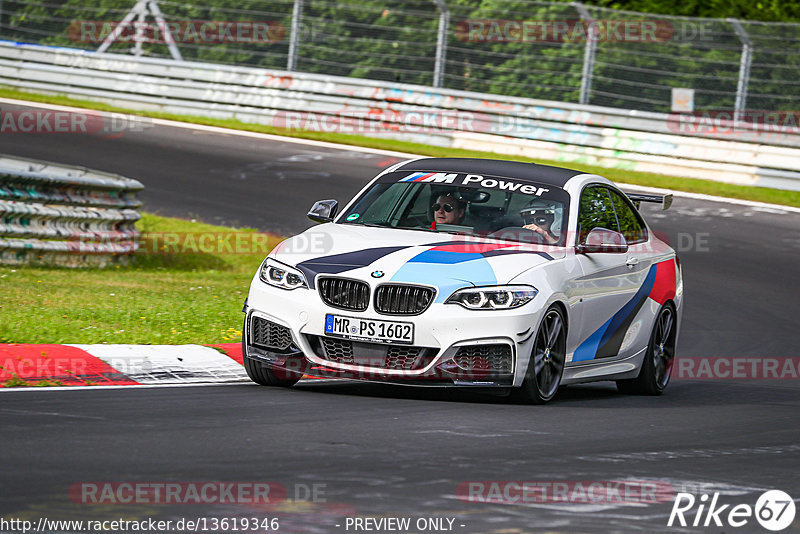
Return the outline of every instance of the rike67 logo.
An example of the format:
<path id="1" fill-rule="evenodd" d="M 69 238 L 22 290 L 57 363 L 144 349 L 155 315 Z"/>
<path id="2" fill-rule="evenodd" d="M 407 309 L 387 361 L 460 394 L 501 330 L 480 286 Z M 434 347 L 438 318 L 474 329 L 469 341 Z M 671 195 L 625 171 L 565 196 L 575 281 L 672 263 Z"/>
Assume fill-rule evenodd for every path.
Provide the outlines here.
<path id="1" fill-rule="evenodd" d="M 753 518 L 764 528 L 771 531 L 782 531 L 791 525 L 795 517 L 796 508 L 793 500 L 788 494 L 780 490 L 771 490 L 762 494 L 756 502 L 754 507 L 748 504 L 718 504 L 720 494 L 716 491 L 710 498 L 708 494 L 703 494 L 697 499 L 693 494 L 680 492 L 676 495 L 667 525 L 672 526 L 691 527 L 727 526 L 738 528 L 752 523 Z"/>

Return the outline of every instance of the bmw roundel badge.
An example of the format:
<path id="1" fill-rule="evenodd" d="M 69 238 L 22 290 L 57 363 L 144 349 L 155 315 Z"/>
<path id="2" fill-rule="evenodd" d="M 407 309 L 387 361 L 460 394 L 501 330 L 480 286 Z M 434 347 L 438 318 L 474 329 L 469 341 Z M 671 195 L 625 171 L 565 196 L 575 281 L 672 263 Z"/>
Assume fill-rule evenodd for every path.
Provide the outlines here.
<path id="1" fill-rule="evenodd" d="M 377 270 L 379 271 L 373 271 L 370 275 L 374 278 L 379 278 L 383 277 L 385 273 L 383 271 Z"/>

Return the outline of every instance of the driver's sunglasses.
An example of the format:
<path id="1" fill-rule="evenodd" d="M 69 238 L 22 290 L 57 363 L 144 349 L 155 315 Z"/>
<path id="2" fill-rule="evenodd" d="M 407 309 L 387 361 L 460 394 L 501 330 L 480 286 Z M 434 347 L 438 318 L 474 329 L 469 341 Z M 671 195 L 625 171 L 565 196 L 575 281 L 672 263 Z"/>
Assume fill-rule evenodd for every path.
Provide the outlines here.
<path id="1" fill-rule="evenodd" d="M 444 204 L 436 203 L 432 205 L 432 208 L 435 213 L 436 212 L 443 208 L 445 212 L 449 213 L 453 211 L 454 210 L 454 206 L 450 204 L 446 203 Z"/>

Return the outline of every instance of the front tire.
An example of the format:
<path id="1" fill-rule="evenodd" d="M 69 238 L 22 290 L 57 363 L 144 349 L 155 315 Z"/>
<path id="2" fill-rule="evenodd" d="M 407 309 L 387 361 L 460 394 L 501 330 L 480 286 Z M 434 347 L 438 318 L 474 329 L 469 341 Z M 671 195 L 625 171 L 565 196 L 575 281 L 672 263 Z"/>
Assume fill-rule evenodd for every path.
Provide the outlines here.
<path id="1" fill-rule="evenodd" d="M 563 374 L 566 354 L 566 325 L 563 314 L 558 306 L 552 306 L 545 314 L 535 338 L 531 356 L 523 383 L 516 393 L 517 398 L 523 402 L 534 404 L 544 404 L 552 400 L 558 391 Z"/>
<path id="2" fill-rule="evenodd" d="M 276 375 L 272 368 L 257 360 L 247 357 L 246 344 L 247 329 L 245 324 L 242 335 L 242 348 L 243 364 L 247 374 L 252 381 L 263 386 L 286 387 L 291 387 L 300 380 L 300 376 L 290 378 L 280 377 Z"/>
<path id="3" fill-rule="evenodd" d="M 675 354 L 675 332 L 676 314 L 674 308 L 670 305 L 664 305 L 656 317 L 647 350 L 638 377 L 634 379 L 620 380 L 616 381 L 618 391 L 625 394 L 660 396 L 668 385 Z"/>

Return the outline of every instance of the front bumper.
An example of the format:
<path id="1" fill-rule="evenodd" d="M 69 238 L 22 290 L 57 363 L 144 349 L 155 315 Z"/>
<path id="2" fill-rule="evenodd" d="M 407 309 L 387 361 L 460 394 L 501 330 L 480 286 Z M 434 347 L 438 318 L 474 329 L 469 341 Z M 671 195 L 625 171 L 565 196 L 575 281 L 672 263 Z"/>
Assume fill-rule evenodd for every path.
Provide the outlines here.
<path id="1" fill-rule="evenodd" d="M 412 316 L 391 316 L 379 314 L 370 306 L 363 312 L 333 308 L 324 303 L 316 290 L 308 289 L 285 290 L 264 284 L 256 277 L 251 285 L 247 301 L 244 340 L 246 356 L 270 366 L 275 372 L 293 376 L 304 374 L 321 377 L 342 378 L 418 385 L 489 386 L 517 386 L 522 383 L 530 355 L 532 341 L 544 307 L 535 299 L 522 307 L 512 310 L 475 311 L 435 302 L 423 314 Z M 397 368 L 396 361 L 389 365 L 390 358 L 382 359 L 381 349 L 390 354 L 400 346 L 354 342 L 351 351 L 356 356 L 346 361 L 339 357 L 337 362 L 322 345 L 338 338 L 331 338 L 325 335 L 325 318 L 327 314 L 414 323 L 413 348 L 421 349 L 416 362 L 411 368 Z M 287 330 L 292 339 L 279 349 L 253 342 L 253 321 L 267 321 Z M 368 361 L 358 357 L 360 352 L 378 355 L 376 359 Z M 501 356 L 508 359 L 508 365 L 500 364 Z"/>

